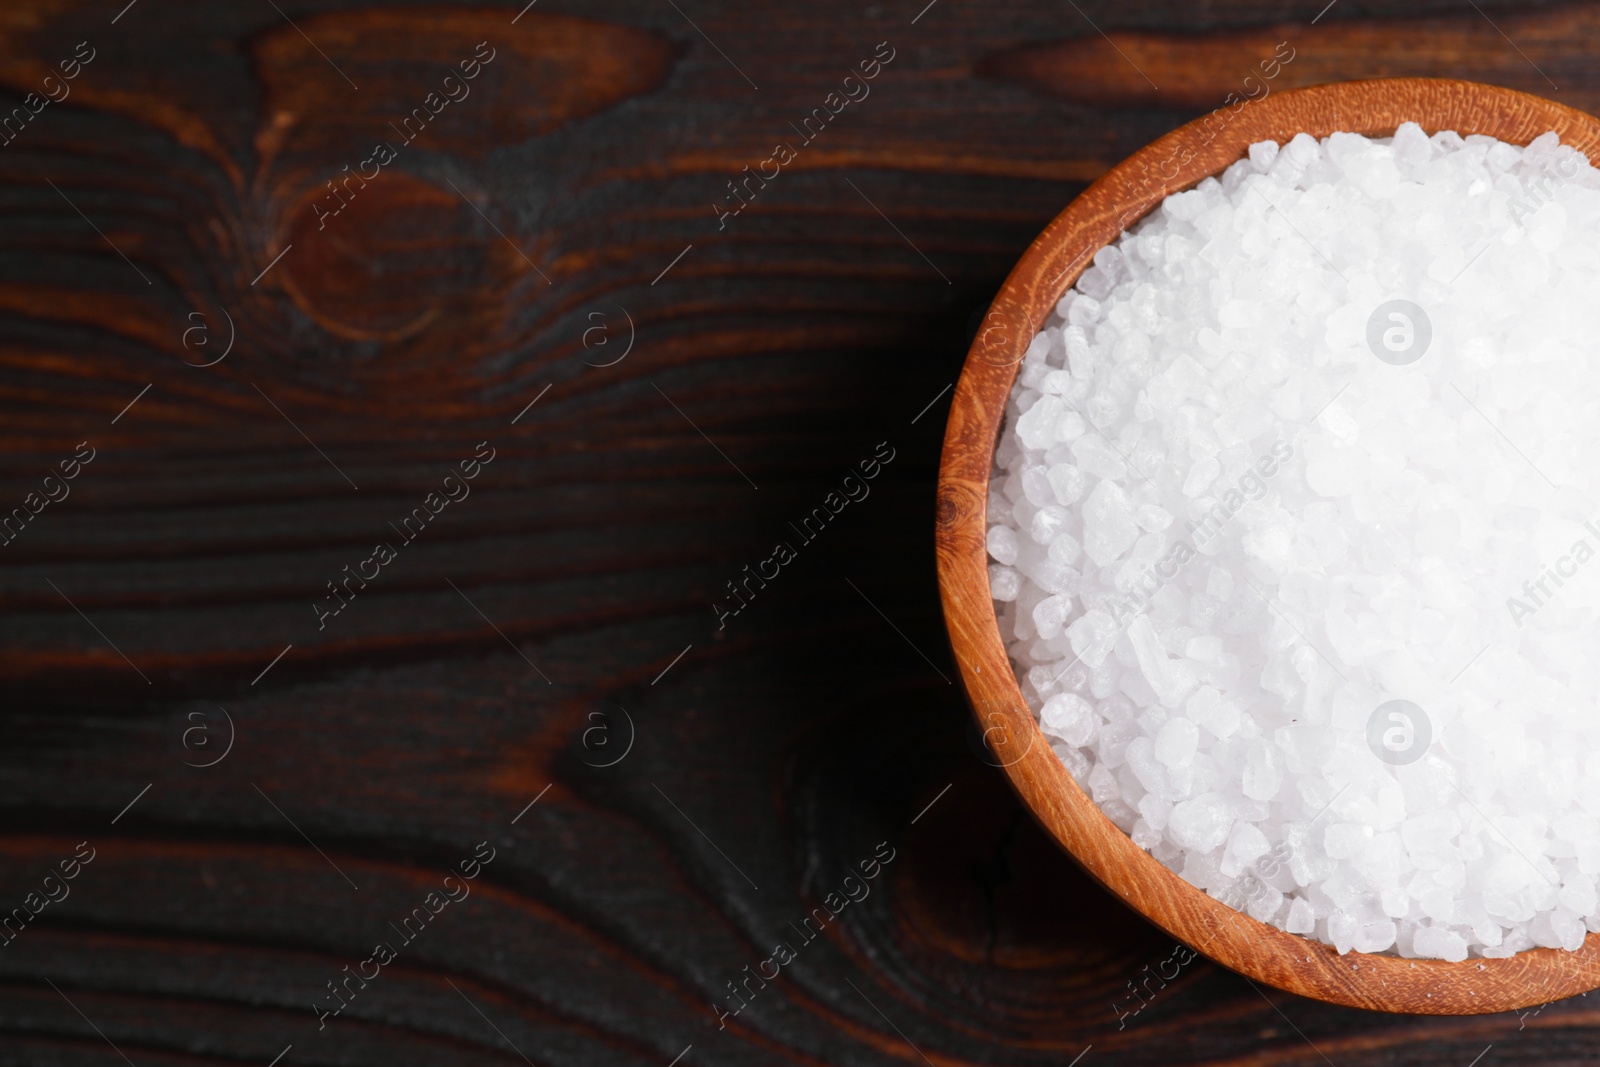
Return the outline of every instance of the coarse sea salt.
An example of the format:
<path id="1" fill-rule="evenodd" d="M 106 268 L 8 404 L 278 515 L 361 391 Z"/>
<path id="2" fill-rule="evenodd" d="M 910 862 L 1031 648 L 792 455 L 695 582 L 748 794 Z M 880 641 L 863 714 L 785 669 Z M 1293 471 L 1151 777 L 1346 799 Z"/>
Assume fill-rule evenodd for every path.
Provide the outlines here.
<path id="1" fill-rule="evenodd" d="M 1507 956 L 1538 945 L 1575 950 L 1600 923 L 1600 562 L 1600 202 L 1600 174 L 1552 132 L 1524 147 L 1406 124 L 1385 140 L 1344 133 L 1256 144 L 1219 178 L 1177 194 L 1099 253 L 1026 350 L 1000 439 L 988 503 L 991 592 L 1020 684 L 1056 754 L 1115 825 L 1186 880 L 1258 919 L 1338 948 L 1452 960 Z"/>

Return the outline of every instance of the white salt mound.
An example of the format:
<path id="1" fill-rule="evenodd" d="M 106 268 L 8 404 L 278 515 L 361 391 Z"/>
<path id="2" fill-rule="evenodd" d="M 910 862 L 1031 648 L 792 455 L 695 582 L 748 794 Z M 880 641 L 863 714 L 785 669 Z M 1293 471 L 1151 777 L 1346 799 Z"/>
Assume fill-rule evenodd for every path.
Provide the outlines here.
<path id="1" fill-rule="evenodd" d="M 1186 880 L 1258 919 L 1339 948 L 1454 960 L 1506 956 L 1536 946 L 1577 949 L 1600 916 L 1600 433 L 1600 176 L 1551 132 L 1524 148 L 1405 125 L 1386 141 L 1345 134 L 1256 145 L 1221 177 L 1174 195 L 1096 258 L 1027 349 L 1001 435 L 988 505 L 991 590 L 1022 689 L 1063 763 L 1117 826 Z"/>

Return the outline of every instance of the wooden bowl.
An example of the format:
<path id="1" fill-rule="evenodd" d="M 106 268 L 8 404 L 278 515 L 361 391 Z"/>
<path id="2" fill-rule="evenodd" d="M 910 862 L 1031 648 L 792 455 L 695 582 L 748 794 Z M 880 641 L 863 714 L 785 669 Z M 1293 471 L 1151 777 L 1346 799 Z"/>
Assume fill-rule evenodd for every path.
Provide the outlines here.
<path id="1" fill-rule="evenodd" d="M 1442 1015 L 1500 1012 L 1548 1002 L 1600 987 L 1600 935 L 1590 934 L 1578 952 L 1534 948 L 1510 958 L 1448 962 L 1352 952 L 1342 955 L 1320 942 L 1275 929 L 1221 903 L 1166 868 L 1105 817 L 1053 753 L 1024 701 L 1003 644 L 989 586 L 985 543 L 988 485 L 1004 411 L 1023 352 L 1058 300 L 1100 249 L 1166 197 L 1226 168 L 1262 139 L 1285 142 L 1298 132 L 1324 137 L 1337 131 L 1387 136 L 1407 120 L 1431 133 L 1443 130 L 1489 135 L 1521 146 L 1549 129 L 1594 160 L 1600 147 L 1600 122 L 1586 114 L 1541 98 L 1493 86 L 1451 80 L 1397 79 L 1340 83 L 1275 94 L 1230 113 L 1227 108 L 1173 131 L 1112 169 L 1069 205 L 1032 244 L 1005 282 L 980 328 L 957 386 L 942 453 L 938 494 L 936 548 L 943 609 L 959 669 L 980 724 L 1017 792 L 1046 830 L 1097 880 L 1140 914 L 1195 950 L 1252 979 L 1307 997 L 1365 1009 Z"/>

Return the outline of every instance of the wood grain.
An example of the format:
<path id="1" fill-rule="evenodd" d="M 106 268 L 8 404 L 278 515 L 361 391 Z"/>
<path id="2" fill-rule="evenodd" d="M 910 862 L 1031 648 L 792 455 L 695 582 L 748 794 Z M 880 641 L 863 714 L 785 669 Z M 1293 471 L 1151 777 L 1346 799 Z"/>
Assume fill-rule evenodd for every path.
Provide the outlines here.
<path id="1" fill-rule="evenodd" d="M 977 72 L 993 57 L 1064 39 L 1116 54 L 1070 5 L 873 4 L 565 3 L 372 3 L 182 4 L 30 0 L 0 7 L 0 88 L 13 108 L 85 40 L 98 55 L 0 154 L 0 515 L 85 439 L 98 457 L 0 553 L 0 907 L 18 907 L 64 850 L 89 839 L 100 855 L 0 956 L 0 1060 L 52 1066 L 125 1063 L 83 1016 L 137 1064 L 270 1064 L 411 1064 L 653 1065 L 762 1064 L 1067 1064 L 1211 1064 L 1468 1064 L 1492 1040 L 1494 1057 L 1580 1063 L 1594 1022 L 1582 997 L 1529 1016 L 1450 1020 L 1375 1015 L 1256 989 L 1198 959 L 1120 1030 L 1112 1006 L 1173 941 L 1087 877 L 1027 814 L 976 734 L 943 638 L 932 551 L 939 441 L 960 362 L 995 290 L 1034 237 L 1088 182 L 1215 101 L 1089 106 Z M 310 1004 L 452 865 L 484 839 L 500 851 L 473 889 L 321 1033 Z M 497 58 L 322 231 L 307 199 L 360 160 L 484 40 Z M 882 841 L 899 856 L 723 1030 L 711 1006 Z M 884 440 L 897 458 L 724 629 L 710 607 Z M 323 630 L 311 607 L 483 440 L 497 458 Z M 712 206 L 885 40 L 897 55 L 741 215 L 720 230 Z M 1250 0 L 1211 4 L 1083 9 L 1107 33 L 1251 35 L 1316 13 Z M 1343 0 L 1307 34 L 1340 28 L 1435 14 L 1417 2 L 1363 15 Z M 613 767 L 592 728 L 620 741 L 630 714 L 634 745 Z"/>
<path id="2" fill-rule="evenodd" d="M 1053 220 L 1022 258 L 993 302 L 966 361 L 947 428 L 939 484 L 938 554 L 941 587 L 952 646 L 979 721 L 994 725 L 993 744 L 1013 785 L 1043 825 L 1100 883 L 1178 939 L 1243 974 L 1291 992 L 1354 1007 L 1423 1014 L 1481 1014 L 1524 1008 L 1600 988 L 1600 935 L 1589 935 L 1578 952 L 1536 949 L 1508 958 L 1449 963 L 1352 952 L 1342 955 L 1326 944 L 1278 930 L 1232 909 L 1186 881 L 1139 847 L 1104 815 L 1052 752 L 1025 702 L 1010 665 L 989 594 L 986 511 L 995 444 L 1018 367 L 1029 342 L 1094 254 L 1162 200 L 1241 159 L 1250 144 L 1268 139 L 1283 143 L 1299 132 L 1322 138 L 1339 131 L 1386 135 L 1408 120 L 1427 130 L 1489 135 L 1520 145 L 1549 130 L 1593 158 L 1600 156 L 1600 122 L 1583 113 L 1531 95 L 1476 83 L 1429 79 L 1393 79 L 1344 83 L 1277 94 L 1226 112 L 1226 123 L 1204 118 L 1182 127 L 1118 164 Z"/>
<path id="3" fill-rule="evenodd" d="M 1243 97 L 1339 81 L 1404 76 L 1479 81 L 1550 97 L 1591 113 L 1600 109 L 1600 74 L 1588 59 L 1585 44 L 1600 28 L 1600 12 L 1591 5 L 1566 5 L 1487 14 L 1481 9 L 1451 7 L 1426 17 L 1341 21 L 1333 14 L 1315 27 L 1296 21 L 1246 30 L 1199 33 L 1120 31 L 1103 40 L 1085 38 L 1029 44 L 988 57 L 978 68 L 984 75 L 1018 83 L 1050 96 L 1087 104 L 1127 107 L 1138 105 L 1198 108 L 1217 107 L 1231 92 Z M 1157 85 L 1139 72 L 1146 69 L 1162 73 Z"/>

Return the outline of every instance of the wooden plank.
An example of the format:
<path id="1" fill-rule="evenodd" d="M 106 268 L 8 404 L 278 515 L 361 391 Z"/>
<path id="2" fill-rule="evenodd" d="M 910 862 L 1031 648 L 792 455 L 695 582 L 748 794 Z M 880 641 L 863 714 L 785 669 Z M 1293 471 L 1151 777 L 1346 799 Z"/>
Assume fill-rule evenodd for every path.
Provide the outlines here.
<path id="1" fill-rule="evenodd" d="M 1357 70 L 1401 74 L 1430 54 L 1457 76 L 1527 77 L 1465 13 L 1417 4 L 1317 14 L 1249 0 L 1098 9 L 1036 3 L 770 6 L 682 3 L 415 6 L 94 4 L 55 0 L 0 11 L 0 75 L 8 114 L 86 41 L 95 57 L 0 150 L 0 512 L 10 513 L 85 441 L 96 456 L 0 553 L 2 900 L 14 908 L 84 839 L 99 855 L 0 955 L 0 1027 L 9 1063 L 123 1063 L 74 1006 L 136 1063 L 294 1063 L 523 1063 L 631 1063 L 775 1063 L 1072 1063 L 1247 1063 L 1466 1064 L 1493 1041 L 1493 1057 L 1557 1063 L 1587 1059 L 1587 1000 L 1517 1017 L 1447 1022 L 1378 1016 L 1267 993 L 1197 960 L 1121 1029 L 1112 1006 L 1172 944 L 1086 879 L 1029 820 L 972 739 L 948 654 L 933 576 L 934 483 L 948 392 L 980 313 L 1026 245 L 1086 182 L 1177 124 L 1223 102 L 1230 66 L 1295 18 L 1292 72 L 1334 77 L 1385 33 L 1402 42 Z M 473 893 L 320 1034 L 312 999 L 479 840 L 499 850 Z M 1594 63 L 1584 7 L 1488 13 L 1579 107 Z M 496 458 L 322 628 L 314 607 L 486 440 Z M 883 843 L 897 857 L 722 1028 L 714 1009 Z M 485 40 L 496 58 L 332 218 L 327 182 L 360 165 Z M 896 458 L 811 540 L 790 531 L 882 442 Z M 782 539 L 797 555 L 719 630 L 714 605 Z M 809 141 L 797 130 L 884 41 L 894 58 Z M 1144 99 L 1097 27 L 1150 64 L 1183 95 Z M 795 159 L 733 194 L 784 142 Z M 617 764 L 589 730 L 634 741 Z"/>

